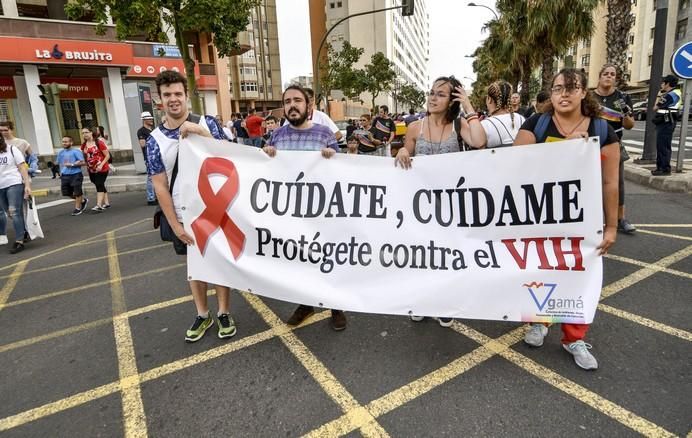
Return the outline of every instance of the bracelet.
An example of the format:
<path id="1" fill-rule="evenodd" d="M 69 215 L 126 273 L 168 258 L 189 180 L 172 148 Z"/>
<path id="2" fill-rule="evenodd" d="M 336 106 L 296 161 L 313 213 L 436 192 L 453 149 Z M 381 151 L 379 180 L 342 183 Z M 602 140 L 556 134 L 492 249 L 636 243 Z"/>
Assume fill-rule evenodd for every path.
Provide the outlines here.
<path id="1" fill-rule="evenodd" d="M 474 120 L 479 120 L 479 117 L 476 115 L 471 116 L 473 117 L 467 117 L 466 119 L 467 123 Z"/>
<path id="2" fill-rule="evenodd" d="M 472 118 L 475 117 L 477 118 L 478 117 L 478 113 L 476 112 L 472 112 L 474 113 L 470 113 L 464 116 L 467 121 Z"/>

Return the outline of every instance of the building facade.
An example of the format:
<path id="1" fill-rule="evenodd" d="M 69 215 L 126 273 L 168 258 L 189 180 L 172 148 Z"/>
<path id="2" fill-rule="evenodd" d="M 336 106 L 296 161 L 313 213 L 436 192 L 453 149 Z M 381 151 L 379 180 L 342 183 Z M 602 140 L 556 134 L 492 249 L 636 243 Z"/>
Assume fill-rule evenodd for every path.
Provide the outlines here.
<path id="1" fill-rule="evenodd" d="M 251 20 L 246 32 L 248 40 L 249 50 L 239 56 L 230 57 L 227 62 L 232 104 L 232 111 L 237 112 L 247 112 L 251 107 L 263 111 L 267 111 L 281 106 L 282 87 L 276 9 L 276 0 L 263 0 L 259 5 L 253 8 Z"/>
<path id="2" fill-rule="evenodd" d="M 627 62 L 628 68 L 625 73 L 630 88 L 629 92 L 636 98 L 645 99 L 648 92 L 648 84 L 650 76 L 653 48 L 656 12 L 656 0 L 632 0 L 632 11 L 635 21 L 628 37 L 629 46 L 627 52 Z M 591 39 L 578 44 L 574 61 L 577 68 L 584 68 L 588 73 L 590 88 L 596 87 L 598 82 L 598 75 L 601 67 L 607 60 L 606 45 L 607 7 L 602 2 L 594 12 L 595 29 Z M 666 28 L 663 75 L 671 74 L 670 65 L 668 61 L 675 49 L 692 38 L 688 23 L 692 22 L 692 9 L 690 5 L 690 0 L 668 0 L 668 12 Z"/>
<path id="3" fill-rule="evenodd" d="M 402 17 L 399 9 L 351 18 L 338 25 L 329 36 L 327 41 L 336 49 L 340 49 L 344 41 L 349 41 L 351 45 L 365 50 L 355 67 L 360 68 L 369 63 L 372 55 L 377 52 L 382 52 L 393 64 L 400 83 L 410 83 L 425 91 L 430 85 L 428 70 L 429 48 L 430 37 L 427 5 L 425 0 L 416 0 L 414 15 L 409 17 Z M 344 17 L 358 13 L 401 5 L 401 0 L 374 0 L 370 1 L 346 0 L 310 0 L 310 12 L 313 56 L 312 60 L 314 65 L 319 42 L 327 30 Z M 392 112 L 396 105 L 391 94 L 378 97 L 376 104 L 388 104 Z M 343 97 L 337 92 L 332 96 L 337 100 Z M 363 95 L 363 101 L 370 101 L 369 96 Z M 326 48 L 321 53 L 323 60 L 326 53 Z"/>
<path id="4" fill-rule="evenodd" d="M 155 43 L 134 40 L 123 42 L 117 40 L 113 24 L 107 25 L 105 35 L 96 35 L 93 22 L 87 16 L 81 21 L 68 21 L 63 9 L 67 0 L 2 0 L 0 14 L 0 120 L 10 120 L 16 125 L 15 135 L 27 139 L 40 155 L 51 155 L 61 147 L 61 138 L 66 135 L 72 136 L 77 144 L 80 140 L 80 128 L 104 126 L 113 150 L 129 150 L 138 144 L 135 133 L 141 124 L 140 115 L 142 111 L 149 111 L 157 117 L 159 100 L 153 80 L 158 73 L 165 70 L 186 71 L 175 42 Z M 216 115 L 226 103 L 230 115 L 230 97 L 225 70 L 221 76 L 217 71 L 218 59 L 209 38 L 203 34 L 189 35 L 197 61 L 195 73 L 205 112 Z M 135 147 L 136 164 L 141 164 L 141 152 Z"/>

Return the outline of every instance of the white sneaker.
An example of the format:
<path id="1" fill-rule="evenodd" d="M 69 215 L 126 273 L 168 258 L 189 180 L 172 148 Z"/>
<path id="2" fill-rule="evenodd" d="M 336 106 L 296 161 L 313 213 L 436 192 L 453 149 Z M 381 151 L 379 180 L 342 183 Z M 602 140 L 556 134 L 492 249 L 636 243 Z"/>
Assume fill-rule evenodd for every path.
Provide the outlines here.
<path id="1" fill-rule="evenodd" d="M 581 368 L 587 370 L 594 370 L 598 368 L 598 363 L 596 359 L 588 350 L 592 348 L 592 345 L 585 343 L 582 339 L 569 344 L 563 344 L 564 349 L 574 356 L 575 363 Z"/>
<path id="2" fill-rule="evenodd" d="M 543 345 L 544 339 L 548 332 L 548 327 L 542 324 L 538 323 L 536 324 L 532 324 L 529 329 L 526 333 L 524 338 L 524 342 L 529 345 L 535 347 L 539 347 Z"/>
<path id="3" fill-rule="evenodd" d="M 423 321 L 425 317 L 423 316 L 410 315 L 410 317 L 411 321 L 418 322 L 419 322 Z"/>
<path id="4" fill-rule="evenodd" d="M 440 326 L 445 327 L 451 327 L 453 323 L 453 318 L 446 318 L 438 317 L 436 318 L 435 318 L 438 322 Z"/>
<path id="5" fill-rule="evenodd" d="M 8 239 L 6 235 L 0 235 L 0 245 L 4 245 L 8 243 Z"/>

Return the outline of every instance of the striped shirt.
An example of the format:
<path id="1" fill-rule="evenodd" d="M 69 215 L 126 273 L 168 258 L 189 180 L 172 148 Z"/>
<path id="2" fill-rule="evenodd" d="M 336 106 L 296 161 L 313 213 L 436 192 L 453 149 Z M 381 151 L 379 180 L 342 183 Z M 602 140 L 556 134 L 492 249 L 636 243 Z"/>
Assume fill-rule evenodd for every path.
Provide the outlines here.
<path id="1" fill-rule="evenodd" d="M 319 151 L 324 148 L 331 148 L 338 152 L 339 150 L 338 144 L 334 135 L 329 128 L 323 125 L 313 124 L 310 128 L 304 129 L 298 129 L 289 124 L 274 130 L 268 144 L 279 150 L 310 151 Z"/>

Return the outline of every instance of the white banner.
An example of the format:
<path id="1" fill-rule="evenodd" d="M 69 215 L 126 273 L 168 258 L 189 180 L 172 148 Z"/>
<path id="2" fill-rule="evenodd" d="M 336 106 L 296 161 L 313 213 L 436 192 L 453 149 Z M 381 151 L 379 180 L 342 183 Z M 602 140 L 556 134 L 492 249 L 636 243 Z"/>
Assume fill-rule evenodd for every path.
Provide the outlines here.
<path id="1" fill-rule="evenodd" d="M 256 148 L 194 136 L 181 142 L 180 170 L 185 228 L 197 243 L 188 250 L 188 278 L 228 286 L 284 301 L 360 312 L 499 320 L 591 323 L 602 287 L 602 262 L 596 248 L 603 235 L 600 150 L 596 139 L 456 153 L 415 158 L 410 171 L 395 167 L 392 158 L 339 154 L 327 160 L 318 152 L 278 151 L 274 159 Z"/>

